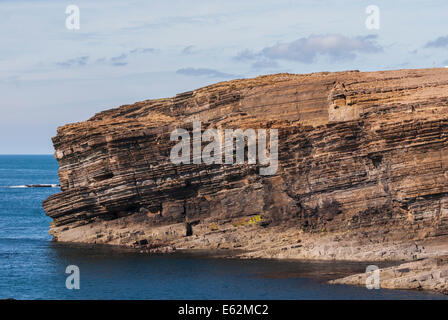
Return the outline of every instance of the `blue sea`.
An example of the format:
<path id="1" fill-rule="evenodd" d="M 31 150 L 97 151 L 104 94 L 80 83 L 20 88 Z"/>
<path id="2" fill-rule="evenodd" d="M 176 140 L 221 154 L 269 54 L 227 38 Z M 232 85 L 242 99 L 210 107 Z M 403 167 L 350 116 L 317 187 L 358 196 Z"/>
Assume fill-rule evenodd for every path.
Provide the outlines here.
<path id="1" fill-rule="evenodd" d="M 212 258 L 205 253 L 192 254 L 178 253 L 167 255 L 149 255 L 107 246 L 73 245 L 52 242 L 48 230 L 51 219 L 46 216 L 41 206 L 41 201 L 59 190 L 58 188 L 24 188 L 19 186 L 34 184 L 58 184 L 57 163 L 51 155 L 33 155 L 27 156 L 5 155 L 0 157 L 0 299 L 10 298 L 21 299 L 445 299 L 447 296 L 415 291 L 381 290 L 371 290 L 361 287 L 325 284 L 325 280 L 356 272 L 363 272 L 369 263 L 276 261 L 272 260 L 238 260 L 219 257 Z M 66 267 L 74 264 L 80 269 L 80 290 L 66 288 Z"/>

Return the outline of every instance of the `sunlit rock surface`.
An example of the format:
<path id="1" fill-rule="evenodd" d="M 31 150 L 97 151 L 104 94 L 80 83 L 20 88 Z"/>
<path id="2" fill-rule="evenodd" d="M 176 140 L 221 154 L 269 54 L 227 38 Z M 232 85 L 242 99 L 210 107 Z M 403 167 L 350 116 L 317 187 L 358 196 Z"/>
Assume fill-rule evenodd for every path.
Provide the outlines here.
<path id="1" fill-rule="evenodd" d="M 219 83 L 169 98 L 143 101 L 99 113 L 87 121 L 61 126 L 53 141 L 58 162 L 61 191 L 44 201 L 43 207 L 53 221 L 50 231 L 56 241 L 118 244 L 137 247 L 149 251 L 168 251 L 181 248 L 200 249 L 241 249 L 240 257 L 260 257 L 367 260 L 414 260 L 447 252 L 448 215 L 448 69 L 422 69 L 372 72 L 346 72 L 305 74 L 279 74 Z M 170 150 L 177 143 L 170 140 L 170 133 L 177 128 L 192 130 L 192 120 L 201 120 L 202 128 L 235 129 L 279 129 L 278 168 L 276 175 L 260 176 L 259 165 L 173 164 L 170 160 Z M 434 245 L 423 246 L 428 241 Z"/>

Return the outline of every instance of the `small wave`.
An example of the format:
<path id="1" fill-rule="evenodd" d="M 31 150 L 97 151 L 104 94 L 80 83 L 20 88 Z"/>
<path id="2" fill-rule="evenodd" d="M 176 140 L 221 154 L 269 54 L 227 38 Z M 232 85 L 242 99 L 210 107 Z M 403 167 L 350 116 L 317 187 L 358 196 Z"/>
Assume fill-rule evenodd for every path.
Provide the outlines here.
<path id="1" fill-rule="evenodd" d="M 29 185 L 25 185 L 9 186 L 9 188 L 58 188 L 61 186 L 57 184 L 31 184 Z"/>

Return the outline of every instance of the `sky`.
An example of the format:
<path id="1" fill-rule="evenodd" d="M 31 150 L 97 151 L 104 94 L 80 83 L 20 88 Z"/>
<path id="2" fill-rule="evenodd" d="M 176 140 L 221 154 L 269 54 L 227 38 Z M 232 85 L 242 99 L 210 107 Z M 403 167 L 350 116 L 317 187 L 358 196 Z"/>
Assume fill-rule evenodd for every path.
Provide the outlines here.
<path id="1" fill-rule="evenodd" d="M 282 72 L 297 73 L 350 70 L 371 71 L 410 68 L 427 68 L 448 66 L 448 1 L 372 1 L 243 0 L 175 0 L 165 1 L 69 0 L 0 0 L 0 154 L 50 154 L 54 152 L 51 140 L 60 125 L 86 120 L 99 111 L 147 99 L 167 97 L 221 81 Z M 75 21 L 72 11 L 65 12 L 70 4 L 79 8 L 79 28 L 73 28 Z M 373 5 L 376 11 L 367 8 Z"/>

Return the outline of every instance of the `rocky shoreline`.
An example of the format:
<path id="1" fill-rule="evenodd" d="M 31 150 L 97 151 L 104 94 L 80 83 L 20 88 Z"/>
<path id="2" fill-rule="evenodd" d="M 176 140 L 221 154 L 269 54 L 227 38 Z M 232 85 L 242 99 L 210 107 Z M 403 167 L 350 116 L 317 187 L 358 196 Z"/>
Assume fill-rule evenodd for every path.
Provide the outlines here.
<path id="1" fill-rule="evenodd" d="M 390 289 L 406 289 L 425 290 L 432 291 L 448 295 L 448 256 L 445 255 L 432 258 L 428 258 L 401 264 L 397 266 L 380 269 L 380 287 Z M 331 284 L 341 284 L 365 286 L 366 280 L 366 274 L 358 274 L 330 281 Z"/>
<path id="2" fill-rule="evenodd" d="M 284 238 L 276 244 L 271 242 L 268 250 L 259 248 L 251 250 L 251 245 L 244 246 L 237 243 L 225 244 L 216 248 L 197 244 L 204 241 L 197 238 L 184 242 L 182 247 L 177 247 L 172 244 L 160 243 L 159 245 L 149 244 L 141 241 L 130 245 L 112 245 L 116 247 L 136 251 L 142 254 L 167 254 L 178 253 L 197 254 L 203 256 L 230 259 L 279 259 L 303 261 L 329 261 L 366 262 L 366 267 L 370 265 L 381 264 L 385 262 L 393 263 L 394 266 L 379 269 L 380 273 L 380 288 L 384 289 L 407 290 L 425 290 L 448 295 L 448 250 L 447 239 L 442 239 L 443 243 L 418 242 L 413 245 L 405 244 L 376 245 L 377 251 L 365 246 L 357 246 L 355 242 L 346 243 L 347 252 L 357 252 L 353 255 L 339 255 L 325 251 L 330 244 L 326 236 L 317 241 L 304 241 L 298 240 L 296 245 L 287 242 Z M 326 281 L 330 284 L 340 284 L 362 286 L 366 285 L 366 272 L 335 279 L 333 275 L 326 275 Z M 315 274 L 310 274 L 309 278 L 314 278 Z M 401 257 L 401 261 L 396 261 L 397 257 Z M 315 248 L 312 243 L 319 243 Z M 304 247 L 304 250 L 297 250 Z"/>
<path id="3" fill-rule="evenodd" d="M 373 261 L 403 261 L 410 265 L 383 270 L 384 287 L 417 288 L 446 292 L 446 265 L 448 224 L 448 69 L 419 69 L 370 72 L 349 71 L 308 74 L 278 74 L 218 83 L 169 98 L 143 101 L 102 112 L 83 122 L 68 124 L 59 128 L 53 140 L 61 191 L 44 200 L 43 207 L 52 220 L 50 231 L 55 241 L 120 245 L 146 252 L 169 252 L 176 249 L 244 250 L 235 256 L 239 258 L 271 258 Z M 189 137 L 188 146 L 209 147 L 195 132 L 209 130 L 265 130 L 278 136 L 278 148 L 273 152 L 271 139 L 266 147 L 270 155 L 278 157 L 278 168 L 269 175 L 262 175 L 267 163 L 248 163 L 249 146 L 243 162 L 230 164 L 215 162 L 207 163 L 187 154 L 188 162 L 172 162 L 172 149 L 179 143 L 171 138 L 179 128 Z M 339 279 L 338 283 L 362 284 L 363 275 Z M 201 122 L 199 130 L 194 125 Z"/>
<path id="4" fill-rule="evenodd" d="M 142 224 L 135 225 L 122 218 L 109 224 L 89 225 L 88 229 L 94 229 L 97 239 L 91 238 L 87 243 L 107 243 L 118 247 L 129 248 L 145 254 L 167 254 L 175 252 L 208 252 L 210 256 L 217 256 L 234 259 L 278 259 L 320 261 L 326 260 L 341 261 L 378 262 L 394 262 L 396 266 L 380 269 L 380 287 L 390 289 L 425 290 L 448 294 L 448 236 L 441 237 L 403 240 L 400 233 L 381 236 L 374 230 L 359 230 L 348 232 L 327 232 L 309 233 L 281 226 L 266 228 L 260 222 L 248 225 L 236 224 L 241 220 L 217 223 L 204 221 L 204 225 L 197 225 L 193 236 L 185 236 L 175 240 L 155 241 L 149 243 L 142 235 Z M 366 286 L 366 273 L 348 276 L 340 279 L 332 279 L 328 283 Z M 176 230 L 184 231 L 184 224 L 159 229 L 151 228 L 149 232 L 159 232 L 159 239 L 164 234 L 175 234 Z M 114 237 L 117 241 L 108 242 L 101 239 L 107 235 L 110 239 Z M 82 228 L 76 228 L 75 232 L 82 232 Z M 73 242 L 65 237 L 63 242 Z M 71 235 L 76 238 L 81 235 Z"/>

